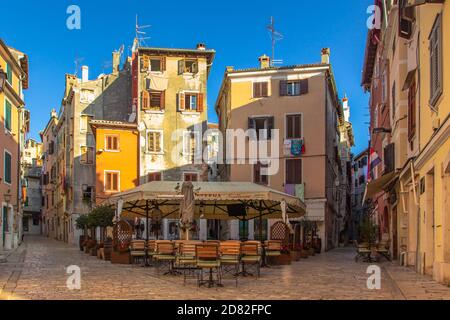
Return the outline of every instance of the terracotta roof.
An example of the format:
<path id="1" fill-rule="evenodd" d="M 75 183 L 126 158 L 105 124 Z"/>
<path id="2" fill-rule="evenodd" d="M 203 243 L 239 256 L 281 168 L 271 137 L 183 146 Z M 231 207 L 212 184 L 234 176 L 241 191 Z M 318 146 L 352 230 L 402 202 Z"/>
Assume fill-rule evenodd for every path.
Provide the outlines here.
<path id="1" fill-rule="evenodd" d="M 119 121 L 99 120 L 91 120 L 89 123 L 93 126 L 97 127 L 106 126 L 124 127 L 133 128 L 137 128 L 137 124 L 135 123 L 125 122 Z"/>
<path id="2" fill-rule="evenodd" d="M 301 64 L 285 66 L 276 67 L 262 68 L 254 68 L 236 69 L 227 71 L 228 74 L 236 73 L 251 72 L 259 71 L 264 72 L 268 71 L 287 70 L 292 69 L 311 68 L 322 67 L 326 67 L 331 66 L 328 64 L 316 63 L 314 64 Z"/>

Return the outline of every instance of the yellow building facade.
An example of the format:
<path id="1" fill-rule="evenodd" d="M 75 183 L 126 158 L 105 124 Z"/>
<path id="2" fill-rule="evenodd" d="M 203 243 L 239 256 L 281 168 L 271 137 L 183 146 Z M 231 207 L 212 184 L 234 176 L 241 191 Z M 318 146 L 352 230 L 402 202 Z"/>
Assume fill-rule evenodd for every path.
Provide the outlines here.
<path id="1" fill-rule="evenodd" d="M 420 63 L 418 95 L 418 101 L 420 108 L 418 119 L 420 152 L 414 161 L 414 169 L 416 176 L 416 198 L 418 219 L 412 219 L 411 228 L 417 222 L 416 238 L 410 239 L 417 242 L 417 249 L 416 266 L 420 272 L 432 275 L 434 279 L 443 282 L 450 283 L 450 95 L 450 61 L 443 57 L 448 57 L 450 50 L 450 3 L 447 1 L 443 4 L 419 6 L 416 10 L 416 26 L 420 31 L 418 51 Z"/>
<path id="2" fill-rule="evenodd" d="M 90 124 L 93 130 L 95 141 L 96 185 L 96 204 L 100 204 L 108 197 L 115 193 L 122 192 L 132 189 L 138 186 L 139 178 L 139 172 L 138 161 L 139 157 L 138 140 L 138 132 L 136 124 L 113 121 L 95 120 L 91 120 Z"/>

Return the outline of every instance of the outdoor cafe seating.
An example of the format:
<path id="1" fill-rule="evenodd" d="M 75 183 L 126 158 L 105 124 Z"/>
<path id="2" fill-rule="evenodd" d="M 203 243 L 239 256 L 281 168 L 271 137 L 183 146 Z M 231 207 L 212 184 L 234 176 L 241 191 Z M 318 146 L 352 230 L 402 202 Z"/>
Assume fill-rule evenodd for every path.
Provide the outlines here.
<path id="1" fill-rule="evenodd" d="M 353 242 L 357 252 L 355 258 L 355 262 L 358 262 L 360 258 L 364 262 L 370 262 L 368 263 L 379 261 L 380 257 L 384 257 L 386 260 L 391 261 L 390 256 L 390 252 L 388 246 L 388 242 L 384 241 L 380 241 L 380 242 L 375 244 L 371 244 L 367 242 L 358 243 L 357 240 Z"/>
<path id="2" fill-rule="evenodd" d="M 164 274 L 175 275 L 184 274 L 184 284 L 189 274 L 197 274 L 199 285 L 220 286 L 224 275 L 232 274 L 237 286 L 239 276 L 259 276 L 264 252 L 269 256 L 277 256 L 281 251 L 279 242 L 269 242 L 264 245 L 259 241 L 224 241 L 212 240 L 206 241 L 190 240 L 190 227 L 195 219 L 238 220 L 247 223 L 258 218 L 261 226 L 263 220 L 276 219 L 288 224 L 289 218 L 300 218 L 306 214 L 306 204 L 298 198 L 257 184 L 246 182 L 196 182 L 154 181 L 108 197 L 102 204 L 116 209 L 116 225 L 121 226 L 113 228 L 114 250 L 118 263 L 127 261 L 126 253 L 130 255 L 132 263 L 145 259 L 145 266 L 150 267 L 149 260 L 156 266 L 159 275 L 164 269 Z M 161 221 L 165 219 L 178 219 L 183 233 L 179 236 L 185 240 L 149 240 L 150 221 Z M 133 241 L 126 220 L 137 218 L 145 219 L 146 236 L 144 241 Z M 122 248 L 129 248 L 129 252 L 124 252 Z M 160 235 L 158 230 L 156 237 L 158 239 Z M 204 271 L 209 275 L 204 278 Z"/>

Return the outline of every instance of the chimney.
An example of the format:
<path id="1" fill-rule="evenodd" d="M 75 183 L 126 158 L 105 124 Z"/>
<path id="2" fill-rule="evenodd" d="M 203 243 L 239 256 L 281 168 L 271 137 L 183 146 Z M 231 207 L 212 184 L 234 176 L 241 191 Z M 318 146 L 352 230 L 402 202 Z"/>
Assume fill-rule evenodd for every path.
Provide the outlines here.
<path id="1" fill-rule="evenodd" d="M 324 64 L 330 64 L 330 48 L 323 48 L 321 51 L 321 63 Z"/>
<path id="2" fill-rule="evenodd" d="M 89 67 L 87 66 L 83 66 L 81 67 L 82 71 L 82 82 L 86 82 L 89 81 Z"/>
<path id="3" fill-rule="evenodd" d="M 57 114 L 56 110 L 53 108 L 51 111 L 51 115 L 50 113 L 51 118 L 57 118 L 58 115 Z"/>
<path id="4" fill-rule="evenodd" d="M 113 58 L 112 59 L 112 71 L 113 73 L 117 73 L 119 72 L 120 64 L 120 59 L 121 57 L 120 52 L 116 51 L 115 50 L 112 54 Z"/>
<path id="5" fill-rule="evenodd" d="M 196 47 L 197 50 L 200 50 L 205 51 L 206 49 L 206 45 L 203 43 L 198 43 Z"/>
<path id="6" fill-rule="evenodd" d="M 270 57 L 268 57 L 268 56 L 264 54 L 265 55 L 260 56 L 258 59 L 260 64 L 260 68 L 263 69 L 270 68 Z"/>

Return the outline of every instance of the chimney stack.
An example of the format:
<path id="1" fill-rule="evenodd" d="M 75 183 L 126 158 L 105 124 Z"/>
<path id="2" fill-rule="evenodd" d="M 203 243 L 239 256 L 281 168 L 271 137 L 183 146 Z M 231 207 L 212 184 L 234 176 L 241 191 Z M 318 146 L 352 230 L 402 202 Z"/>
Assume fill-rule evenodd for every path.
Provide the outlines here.
<path id="1" fill-rule="evenodd" d="M 260 64 L 260 68 L 263 69 L 270 68 L 270 57 L 268 57 L 268 56 L 264 54 L 265 55 L 260 56 L 258 59 Z"/>
<path id="2" fill-rule="evenodd" d="M 115 50 L 112 54 L 113 57 L 112 62 L 112 71 L 114 74 L 119 72 L 120 66 L 120 59 L 121 57 L 120 52 L 116 51 Z"/>
<path id="3" fill-rule="evenodd" d="M 198 43 L 196 47 L 197 50 L 200 50 L 205 51 L 206 49 L 206 45 L 203 43 Z"/>
<path id="4" fill-rule="evenodd" d="M 330 48 L 323 48 L 321 51 L 321 63 L 324 64 L 330 64 Z"/>
<path id="5" fill-rule="evenodd" d="M 89 80 L 89 67 L 87 66 L 83 66 L 81 67 L 82 71 L 82 82 L 88 82 Z"/>

